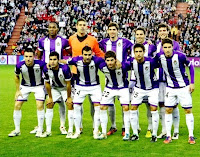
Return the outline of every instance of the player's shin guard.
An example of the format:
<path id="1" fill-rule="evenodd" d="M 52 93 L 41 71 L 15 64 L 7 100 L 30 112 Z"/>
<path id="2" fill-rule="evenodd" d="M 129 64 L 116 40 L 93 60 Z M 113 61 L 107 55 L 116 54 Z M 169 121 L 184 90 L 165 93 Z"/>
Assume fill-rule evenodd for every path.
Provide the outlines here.
<path id="1" fill-rule="evenodd" d="M 171 136 L 172 121 L 172 114 L 165 114 L 165 123 L 167 135 L 168 136 L 172 137 Z"/>
<path id="2" fill-rule="evenodd" d="M 160 107 L 160 116 L 162 128 L 162 133 L 166 133 L 165 119 L 165 107 Z"/>
<path id="3" fill-rule="evenodd" d="M 68 132 L 72 133 L 73 131 L 73 127 L 74 119 L 73 114 L 74 116 L 74 110 L 68 110 L 68 125 L 69 127 Z"/>
<path id="4" fill-rule="evenodd" d="M 83 118 L 84 108 L 83 110 L 83 105 L 81 105 L 81 115 L 80 128 L 83 128 L 83 123 L 82 125 Z"/>
<path id="5" fill-rule="evenodd" d="M 21 110 L 14 110 L 13 117 L 15 127 L 15 131 L 18 132 L 20 132 L 20 124 L 22 115 Z"/>
<path id="6" fill-rule="evenodd" d="M 45 114 L 44 109 L 40 111 L 38 109 L 37 111 L 38 125 L 38 131 L 41 132 L 43 131 L 43 126 Z"/>
<path id="7" fill-rule="evenodd" d="M 94 116 L 94 131 L 95 133 L 99 131 L 98 130 L 100 125 L 100 106 L 94 106 L 94 111 L 95 109 Z"/>
<path id="8" fill-rule="evenodd" d="M 93 129 L 95 127 L 94 122 L 94 111 L 95 113 L 94 109 L 94 105 L 92 101 L 90 96 L 87 98 L 89 98 L 90 106 L 90 111 L 93 122 Z"/>
<path id="9" fill-rule="evenodd" d="M 124 115 L 124 120 L 125 130 L 125 134 L 130 134 L 130 116 L 129 111 L 123 111 Z"/>
<path id="10" fill-rule="evenodd" d="M 100 110 L 100 120 L 102 129 L 102 133 L 106 135 L 107 131 L 107 127 L 108 119 L 107 110 Z"/>
<path id="11" fill-rule="evenodd" d="M 152 115 L 150 110 L 150 106 L 151 105 L 147 104 L 146 103 L 147 111 L 148 125 L 148 129 L 146 130 L 152 130 Z"/>
<path id="12" fill-rule="evenodd" d="M 135 110 L 130 110 L 130 121 L 133 132 L 134 135 L 135 133 L 138 137 L 138 117 L 137 112 L 139 111 Z"/>
<path id="13" fill-rule="evenodd" d="M 53 116 L 53 109 L 46 109 L 46 115 L 45 113 L 46 117 L 46 131 L 50 133 L 51 131 L 52 122 Z"/>
<path id="14" fill-rule="evenodd" d="M 77 135 L 78 134 L 80 134 L 80 130 L 81 118 L 81 105 L 74 104 L 74 121 Z"/>
<path id="15" fill-rule="evenodd" d="M 194 124 L 194 120 L 193 113 L 189 113 L 191 114 L 186 114 L 186 122 L 188 129 L 189 133 L 189 137 L 192 136 L 193 138 L 194 134 L 193 136 Z"/>
<path id="16" fill-rule="evenodd" d="M 63 98 L 60 103 L 57 104 L 59 104 L 59 108 L 60 120 L 60 127 L 65 127 L 66 117 L 66 106 L 63 100 Z"/>
<path id="17" fill-rule="evenodd" d="M 152 135 L 157 136 L 158 127 L 159 123 L 159 116 L 158 111 L 151 111 L 152 117 L 152 122 L 153 130 Z"/>
<path id="18" fill-rule="evenodd" d="M 173 114 L 172 112 L 173 117 L 174 131 L 174 133 L 179 133 L 179 125 L 180 119 L 179 108 L 177 107 L 173 109 Z"/>
<path id="19" fill-rule="evenodd" d="M 111 126 L 112 128 L 116 128 L 116 112 L 115 105 L 111 106 L 109 106 L 108 109 L 109 115 L 111 122 Z"/>
<path id="20" fill-rule="evenodd" d="M 137 109 L 138 121 L 138 129 L 140 129 L 139 120 L 139 108 Z M 129 118 L 129 120 L 130 120 L 130 119 Z"/>

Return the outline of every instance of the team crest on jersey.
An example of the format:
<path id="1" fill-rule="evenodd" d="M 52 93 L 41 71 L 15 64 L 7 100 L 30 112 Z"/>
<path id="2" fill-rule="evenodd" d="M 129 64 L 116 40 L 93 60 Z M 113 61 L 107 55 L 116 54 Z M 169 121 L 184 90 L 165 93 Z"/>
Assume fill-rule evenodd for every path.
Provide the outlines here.
<path id="1" fill-rule="evenodd" d="M 147 67 L 145 67 L 146 72 L 149 68 Z"/>
<path id="2" fill-rule="evenodd" d="M 177 63 L 176 59 L 174 62 L 175 66 Z"/>
<path id="3" fill-rule="evenodd" d="M 119 75 L 121 75 L 121 72 L 116 73 Z"/>
<path id="4" fill-rule="evenodd" d="M 36 69 L 37 74 L 39 71 L 39 69 Z"/>
<path id="5" fill-rule="evenodd" d="M 121 47 L 121 43 L 118 43 L 118 46 Z"/>
<path id="6" fill-rule="evenodd" d="M 61 73 L 59 77 L 62 78 L 63 76 Z"/>
<path id="7" fill-rule="evenodd" d="M 91 66 L 90 69 L 94 69 L 94 66 Z"/>
<path id="8" fill-rule="evenodd" d="M 61 43 L 57 42 L 57 46 L 60 46 L 60 44 Z"/>

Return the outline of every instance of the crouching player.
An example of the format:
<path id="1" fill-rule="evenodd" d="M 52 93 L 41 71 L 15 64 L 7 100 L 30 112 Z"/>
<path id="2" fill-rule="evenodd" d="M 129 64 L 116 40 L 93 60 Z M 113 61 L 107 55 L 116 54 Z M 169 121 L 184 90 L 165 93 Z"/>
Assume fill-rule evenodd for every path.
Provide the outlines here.
<path id="1" fill-rule="evenodd" d="M 42 137 L 46 137 L 51 136 L 51 130 L 53 115 L 53 110 L 54 104 L 60 100 L 61 97 L 64 101 L 65 101 L 68 108 L 68 117 L 69 129 L 66 138 L 71 138 L 73 131 L 73 107 L 71 95 L 71 81 L 70 83 L 71 78 L 71 74 L 70 69 L 68 65 L 59 64 L 59 54 L 56 52 L 51 52 L 49 56 L 49 68 L 48 70 L 46 66 L 44 69 L 45 79 L 45 86 L 49 97 L 47 101 L 46 118 L 46 131 L 42 136 Z"/>
<path id="2" fill-rule="evenodd" d="M 191 94 L 194 90 L 194 67 L 186 57 L 186 55 L 181 52 L 177 51 L 174 51 L 173 46 L 173 42 L 172 40 L 167 38 L 162 40 L 162 46 L 164 53 L 160 53 L 155 56 L 159 60 L 162 67 L 166 76 L 167 83 L 165 99 L 165 105 L 166 109 L 165 114 L 165 122 L 167 134 L 166 140 L 165 138 L 164 142 L 165 144 L 172 142 L 171 135 L 172 119 L 172 115 L 174 104 L 176 104 L 177 100 L 177 98 L 180 102 L 182 107 L 185 111 L 186 117 L 186 123 L 188 128 L 189 134 L 189 138 L 188 142 L 191 144 L 195 144 L 194 135 L 193 136 L 194 124 L 194 118 L 192 112 L 192 99 Z M 190 71 L 191 81 L 190 83 L 185 69 L 186 66 L 188 66 Z"/>
<path id="3" fill-rule="evenodd" d="M 114 103 L 115 96 L 119 96 L 118 97 L 123 108 L 124 117 L 125 131 L 125 135 L 122 140 L 129 140 L 130 133 L 129 132 L 130 128 L 129 113 L 129 101 L 130 103 L 129 96 L 129 92 L 128 83 L 129 85 L 127 78 L 128 74 L 127 71 L 131 69 L 131 65 L 126 63 L 122 63 L 122 67 L 118 69 L 116 69 L 116 56 L 115 52 L 111 51 L 107 51 L 105 55 L 105 63 L 100 64 L 100 68 L 103 73 L 105 74 L 106 80 L 106 86 L 104 90 L 102 95 L 100 115 L 100 119 L 102 130 L 102 134 L 96 139 L 106 139 L 107 127 L 108 120 L 107 111 L 109 105 L 113 105 Z"/>
<path id="4" fill-rule="evenodd" d="M 159 116 L 157 108 L 158 104 L 158 81 L 155 75 L 154 69 L 158 68 L 159 64 L 155 62 L 155 60 L 151 58 L 147 57 L 144 57 L 145 49 L 144 45 L 142 44 L 135 44 L 133 49 L 134 51 L 134 55 L 135 57 L 131 59 L 132 67 L 134 74 L 136 78 L 136 82 L 132 96 L 131 101 L 130 120 L 133 131 L 133 134 L 130 139 L 134 141 L 139 139 L 138 132 L 138 118 L 137 111 L 138 107 L 142 102 L 144 96 L 148 96 L 148 103 L 149 103 L 152 116 L 152 127 L 153 129 L 151 142 L 156 142 L 157 140 L 157 133 L 159 121 Z"/>
<path id="5" fill-rule="evenodd" d="M 19 62 L 16 66 L 15 73 L 15 82 L 16 86 L 15 103 L 13 117 L 15 126 L 15 130 L 8 134 L 9 137 L 19 136 L 21 134 L 20 131 L 20 124 L 22 115 L 21 110 L 23 103 L 28 100 L 27 99 L 30 93 L 33 92 L 35 96 L 36 101 L 37 109 L 38 127 L 39 125 L 38 131 L 35 136 L 37 137 L 41 137 L 43 129 L 44 115 L 45 115 L 44 110 L 44 102 L 45 98 L 44 87 L 44 81 L 42 77 L 43 69 L 45 66 L 45 62 L 38 60 L 34 60 L 35 54 L 31 47 L 30 49 L 29 47 L 25 50 L 24 57 L 24 61 Z M 21 84 L 20 86 L 20 73 L 22 77 Z"/>

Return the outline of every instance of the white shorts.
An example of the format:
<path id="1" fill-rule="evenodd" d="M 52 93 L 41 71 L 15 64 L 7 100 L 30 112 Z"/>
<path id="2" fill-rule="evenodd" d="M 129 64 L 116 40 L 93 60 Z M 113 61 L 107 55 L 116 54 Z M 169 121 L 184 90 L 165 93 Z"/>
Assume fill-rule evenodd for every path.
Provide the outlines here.
<path id="1" fill-rule="evenodd" d="M 60 102 L 61 101 L 61 97 L 65 103 L 66 99 L 67 101 L 67 92 L 66 87 L 62 87 L 64 88 L 52 88 L 51 90 L 53 101 L 54 102 Z"/>
<path id="2" fill-rule="evenodd" d="M 105 88 L 102 95 L 101 105 L 112 105 L 114 104 L 115 96 L 117 96 L 118 97 L 121 104 L 122 105 L 129 105 L 130 100 L 129 99 L 129 90 L 128 88 L 118 89 L 112 89 L 105 87 Z"/>
<path id="3" fill-rule="evenodd" d="M 89 95 L 93 103 L 100 103 L 101 99 L 102 93 L 100 85 L 90 86 L 83 86 L 75 85 L 75 93 L 73 101 L 74 104 L 82 104 L 86 96 Z"/>
<path id="4" fill-rule="evenodd" d="M 158 106 L 158 96 L 159 90 L 160 89 L 156 88 L 149 90 L 145 90 L 135 87 L 134 88 L 134 93 L 132 95 L 131 100 L 131 104 L 134 105 L 140 105 L 142 102 L 144 97 L 147 96 L 148 98 L 148 103 L 153 106 Z"/>
<path id="5" fill-rule="evenodd" d="M 172 88 L 166 87 L 165 104 L 166 107 L 173 107 L 177 104 L 177 100 L 179 100 L 181 104 L 182 107 L 187 109 L 188 108 L 192 108 L 192 99 L 191 94 L 189 90 L 189 86 L 185 86 L 187 87 L 179 88 Z"/>
<path id="6" fill-rule="evenodd" d="M 159 82 L 159 102 L 165 102 L 166 86 L 166 83 L 164 82 Z"/>
<path id="7" fill-rule="evenodd" d="M 29 94 L 33 92 L 36 100 L 43 101 L 45 100 L 45 96 L 44 87 L 43 85 L 39 86 L 29 87 L 30 86 L 25 86 L 21 85 L 20 88 L 21 94 L 22 92 L 22 98 L 20 95 L 17 99 L 17 101 L 27 101 Z"/>

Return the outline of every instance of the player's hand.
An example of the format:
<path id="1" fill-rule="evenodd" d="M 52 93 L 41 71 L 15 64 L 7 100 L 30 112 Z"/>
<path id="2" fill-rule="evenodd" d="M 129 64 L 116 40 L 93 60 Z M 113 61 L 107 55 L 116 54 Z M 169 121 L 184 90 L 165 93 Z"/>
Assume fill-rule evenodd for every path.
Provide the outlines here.
<path id="1" fill-rule="evenodd" d="M 67 64 L 67 61 L 63 59 L 59 60 L 59 63 Z"/>
<path id="2" fill-rule="evenodd" d="M 118 60 L 116 60 L 116 69 L 120 69 L 122 66 L 120 61 Z"/>
<path id="3" fill-rule="evenodd" d="M 49 63 L 46 64 L 46 65 L 49 70 L 51 67 Z"/>
<path id="4" fill-rule="evenodd" d="M 190 93 L 192 93 L 193 92 L 195 87 L 194 88 L 194 84 L 190 84 L 189 89 Z"/>
<path id="5" fill-rule="evenodd" d="M 72 98 L 70 97 L 68 97 L 67 100 L 67 104 L 73 104 Z"/>
<path id="6" fill-rule="evenodd" d="M 149 40 L 146 42 L 150 45 L 152 45 L 152 41 L 150 40 Z"/>
<path id="7" fill-rule="evenodd" d="M 54 104 L 53 99 L 52 98 L 48 98 L 47 101 L 46 106 L 48 106 L 48 108 L 53 108 Z"/>
<path id="8" fill-rule="evenodd" d="M 15 98 L 16 101 L 18 97 L 21 96 L 23 98 L 21 91 L 16 91 Z"/>

